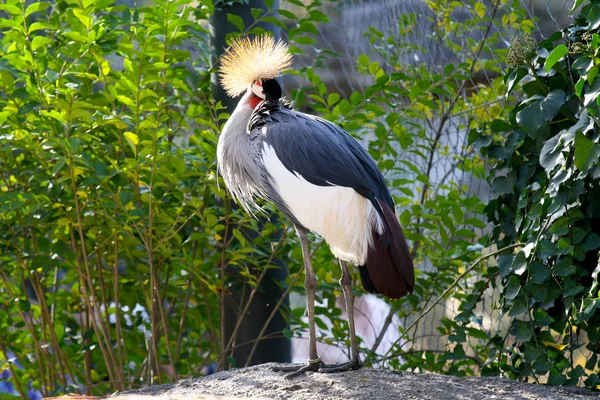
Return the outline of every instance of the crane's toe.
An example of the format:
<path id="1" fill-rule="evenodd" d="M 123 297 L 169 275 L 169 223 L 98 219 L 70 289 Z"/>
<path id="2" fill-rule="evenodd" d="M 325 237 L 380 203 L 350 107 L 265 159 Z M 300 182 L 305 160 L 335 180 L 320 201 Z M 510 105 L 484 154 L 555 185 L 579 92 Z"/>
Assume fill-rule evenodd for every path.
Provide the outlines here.
<path id="1" fill-rule="evenodd" d="M 323 364 L 319 372 L 326 373 L 334 373 L 347 371 L 351 369 L 356 370 L 362 367 L 362 363 L 358 357 L 354 357 L 351 361 L 345 363 L 337 364 Z"/>
<path id="2" fill-rule="evenodd" d="M 311 372 L 316 372 L 320 369 L 323 364 L 320 360 L 316 362 L 311 362 L 310 360 L 305 364 L 300 364 L 289 366 L 278 366 L 271 368 L 275 372 L 289 372 L 289 374 L 285 375 L 285 379 L 290 379 L 301 375 L 306 372 L 313 371 Z"/>

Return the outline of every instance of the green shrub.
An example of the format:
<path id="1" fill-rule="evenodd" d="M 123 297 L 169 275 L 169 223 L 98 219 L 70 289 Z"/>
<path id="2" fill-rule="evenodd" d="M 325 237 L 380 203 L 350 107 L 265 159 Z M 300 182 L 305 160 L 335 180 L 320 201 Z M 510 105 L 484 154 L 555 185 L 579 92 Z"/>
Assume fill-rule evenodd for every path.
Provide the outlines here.
<path id="1" fill-rule="evenodd" d="M 492 338 L 492 349 L 483 372 L 487 374 L 503 373 L 513 378 L 533 377 L 537 382 L 546 381 L 552 385 L 572 385 L 584 383 L 591 388 L 598 388 L 600 381 L 598 358 L 600 351 L 600 294 L 598 285 L 600 237 L 600 152 L 598 123 L 600 78 L 597 77 L 600 65 L 598 57 L 600 16 L 600 2 L 595 0 L 585 6 L 570 27 L 549 37 L 537 46 L 528 37 L 514 40 L 510 55 L 513 67 L 505 74 L 509 92 L 519 90 L 520 99 L 510 110 L 508 118 L 491 122 L 481 135 L 472 135 L 472 142 L 491 163 L 488 181 L 497 197 L 490 201 L 486 208 L 487 217 L 495 225 L 489 239 L 499 247 L 518 242 L 526 244 L 518 253 L 501 256 L 493 273 L 498 273 L 502 279 L 501 306 L 512 320 L 509 334 Z"/>
<path id="2" fill-rule="evenodd" d="M 190 374 L 218 353 L 218 267 L 224 255 L 213 250 L 223 239 L 225 207 L 215 204 L 215 195 L 224 196 L 215 183 L 215 144 L 219 129 L 218 106 L 211 100 L 208 40 L 207 32 L 191 18 L 207 19 L 207 8 L 193 9 L 187 1 L 157 1 L 155 6 L 133 10 L 109 1 L 34 3 L 11 1 L 1 7 L 8 17 L 2 19 L 0 130 L 0 339 L 4 351 L 12 351 L 24 369 L 12 368 L 22 386 L 29 382 L 48 393 L 66 390 L 77 381 L 101 394 L 149 380 Z M 242 254 L 238 245 L 231 251 Z"/>

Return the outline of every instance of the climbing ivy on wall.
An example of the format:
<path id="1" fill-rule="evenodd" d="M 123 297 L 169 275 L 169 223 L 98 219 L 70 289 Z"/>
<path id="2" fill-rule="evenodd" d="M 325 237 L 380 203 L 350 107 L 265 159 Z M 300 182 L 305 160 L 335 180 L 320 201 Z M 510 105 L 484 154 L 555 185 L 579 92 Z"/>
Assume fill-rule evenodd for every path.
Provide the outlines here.
<path id="1" fill-rule="evenodd" d="M 594 0 L 581 10 L 570 27 L 554 34 L 538 44 L 530 37 L 521 37 L 514 40 L 507 60 L 512 64 L 506 75 L 507 89 L 520 99 L 511 109 L 507 118 L 496 120 L 471 135 L 471 142 L 492 165 L 487 179 L 496 197 L 487 204 L 486 211 L 493 228 L 488 240 L 500 247 L 520 242 L 525 243 L 518 252 L 504 254 L 498 258 L 498 267 L 489 270 L 489 274 L 499 274 L 502 282 L 501 308 L 511 320 L 508 335 L 497 335 L 491 339 L 492 350 L 482 372 L 486 374 L 504 374 L 514 378 L 532 377 L 536 381 L 556 385 L 571 385 L 583 383 L 592 389 L 600 386 L 598 355 L 600 351 L 600 294 L 598 285 L 600 237 L 600 96 L 600 53 L 600 1 Z"/>

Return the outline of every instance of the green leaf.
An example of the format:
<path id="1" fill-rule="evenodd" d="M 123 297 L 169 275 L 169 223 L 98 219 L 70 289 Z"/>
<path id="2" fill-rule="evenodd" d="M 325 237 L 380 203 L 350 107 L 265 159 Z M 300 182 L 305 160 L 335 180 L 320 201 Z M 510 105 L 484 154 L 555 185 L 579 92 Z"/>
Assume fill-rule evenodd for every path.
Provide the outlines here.
<path id="1" fill-rule="evenodd" d="M 592 103 L 599 96 L 600 92 L 600 77 L 599 79 L 597 75 L 593 81 L 593 82 L 588 89 L 584 95 L 584 106 L 587 106 L 586 107 Z M 590 75 L 591 74 L 588 74 L 588 80 Z"/>
<path id="2" fill-rule="evenodd" d="M 285 24 L 278 18 L 273 16 L 265 16 L 262 20 L 263 23 L 267 23 L 272 24 L 282 29 L 286 29 L 287 28 Z"/>
<path id="3" fill-rule="evenodd" d="M 133 111 L 136 107 L 136 105 L 132 98 L 122 95 L 117 95 L 117 100 L 131 108 Z"/>
<path id="4" fill-rule="evenodd" d="M 521 316 L 527 314 L 529 309 L 526 295 L 522 290 L 517 297 L 513 300 L 512 305 L 509 314 L 510 317 L 516 317 Z"/>
<path id="5" fill-rule="evenodd" d="M 474 338 L 483 340 L 487 340 L 490 338 L 489 337 L 488 333 L 481 329 L 471 327 L 467 327 L 468 335 Z"/>
<path id="6" fill-rule="evenodd" d="M 31 309 L 31 305 L 29 301 L 25 299 L 19 299 L 18 301 L 18 305 L 20 310 L 25 313 L 29 313 L 30 309 Z"/>
<path id="7" fill-rule="evenodd" d="M 90 39 L 86 36 L 81 34 L 81 33 L 75 31 L 72 31 L 68 32 L 64 32 L 63 35 L 64 36 L 77 42 L 85 43 L 89 43 Z"/>
<path id="8" fill-rule="evenodd" d="M 567 297 L 574 296 L 584 291 L 584 287 L 580 285 L 572 279 L 568 279 L 567 281 L 563 283 L 563 297 Z"/>
<path id="9" fill-rule="evenodd" d="M 598 358 L 596 354 L 594 354 L 590 357 L 589 357 L 585 365 L 585 368 L 591 370 L 595 369 L 596 365 L 598 361 Z"/>
<path id="10" fill-rule="evenodd" d="M 240 230 L 234 228 L 233 230 L 233 234 L 238 240 L 241 244 L 242 246 L 246 246 L 247 241 L 246 239 Z"/>
<path id="11" fill-rule="evenodd" d="M 585 239 L 581 245 L 581 250 L 586 253 L 597 249 L 600 248 L 600 236 L 594 232 L 590 232 L 586 237 Z"/>
<path id="12" fill-rule="evenodd" d="M 332 93 L 328 96 L 327 101 L 327 103 L 330 107 L 337 103 L 340 99 L 340 95 L 336 93 Z"/>
<path id="13" fill-rule="evenodd" d="M 273 8 L 274 0 L 264 0 L 265 2 L 265 4 L 268 10 L 271 10 Z"/>
<path id="14" fill-rule="evenodd" d="M 466 359 L 466 354 L 463 346 L 461 345 L 457 345 L 452 353 L 452 360 L 462 360 Z"/>
<path id="15" fill-rule="evenodd" d="M 245 25 L 243 19 L 239 16 L 234 14 L 228 13 L 227 16 L 227 21 L 231 23 L 233 25 L 241 32 L 243 32 L 245 28 Z"/>
<path id="16" fill-rule="evenodd" d="M 50 117 L 66 125 L 67 121 L 64 115 L 60 113 L 55 110 L 48 111 L 44 110 L 40 110 L 40 115 L 42 115 Z"/>
<path id="17" fill-rule="evenodd" d="M 485 15 L 485 5 L 481 2 L 475 2 L 474 7 L 475 14 L 480 18 L 483 18 Z"/>
<path id="18" fill-rule="evenodd" d="M 553 367 L 550 371 L 548 378 L 547 384 L 550 386 L 562 386 L 566 383 L 567 379 L 567 377 L 560 371 Z"/>
<path id="19" fill-rule="evenodd" d="M 590 10 L 588 18 L 589 22 L 589 30 L 594 30 L 600 27 L 600 5 L 596 4 Z"/>
<path id="20" fill-rule="evenodd" d="M 46 22 L 35 22 L 29 26 L 28 33 L 30 34 L 36 31 L 46 29 L 51 30 L 55 30 L 59 29 L 55 26 Z"/>
<path id="21" fill-rule="evenodd" d="M 43 46 L 53 43 L 52 39 L 42 36 L 38 36 L 34 37 L 31 43 L 31 47 L 33 51 L 34 51 Z"/>
<path id="22" fill-rule="evenodd" d="M 366 69 L 368 66 L 370 62 L 370 60 L 369 56 L 365 54 L 361 54 L 358 58 L 357 60 L 359 65 L 364 68 Z"/>
<path id="23" fill-rule="evenodd" d="M 517 84 L 528 74 L 527 69 L 524 67 L 519 67 L 512 71 L 510 75 L 508 76 L 507 85 L 507 95 L 511 93 L 515 86 Z"/>
<path id="24" fill-rule="evenodd" d="M 22 11 L 21 8 L 11 4 L 0 4 L 0 11 L 5 11 L 13 15 L 20 15 Z"/>
<path id="25" fill-rule="evenodd" d="M 327 330 L 328 329 L 326 324 L 323 322 L 321 318 L 317 316 L 317 317 L 314 318 L 316 324 L 319 328 L 323 330 Z"/>
<path id="26" fill-rule="evenodd" d="M 356 107 L 357 106 L 363 101 L 363 97 L 361 93 L 359 92 L 354 92 L 350 97 L 350 103 L 354 106 Z"/>
<path id="27" fill-rule="evenodd" d="M 61 170 L 64 166 L 66 162 L 64 159 L 62 159 L 57 162 L 52 171 L 53 176 L 54 175 L 61 171 Z"/>
<path id="28" fill-rule="evenodd" d="M 515 338 L 516 342 L 529 342 L 533 336 L 533 331 L 532 331 L 530 322 L 517 320 L 514 320 L 511 327 L 511 333 Z"/>
<path id="29" fill-rule="evenodd" d="M 310 11 L 308 16 L 307 19 L 311 21 L 318 22 L 323 22 L 325 23 L 330 22 L 328 17 L 322 12 L 318 10 L 314 9 Z"/>
<path id="30" fill-rule="evenodd" d="M 509 193 L 513 191 L 513 186 L 510 181 L 508 177 L 504 176 L 496 176 L 492 182 L 491 187 L 494 193 L 501 194 Z"/>
<path id="31" fill-rule="evenodd" d="M 296 20 L 299 18 L 293 13 L 288 10 L 280 9 L 277 12 L 282 16 L 283 16 L 289 19 Z"/>
<path id="32" fill-rule="evenodd" d="M 545 66 L 544 67 L 546 72 L 550 71 L 554 65 L 566 55 L 568 54 L 568 49 L 564 44 L 560 44 L 550 52 L 545 62 Z"/>
<path id="33" fill-rule="evenodd" d="M 256 20 L 262 15 L 264 11 L 262 9 L 258 8 L 252 8 L 251 11 L 252 16 L 254 20 Z"/>
<path id="34" fill-rule="evenodd" d="M 515 255 L 513 254 L 503 254 L 498 257 L 497 263 L 498 261 L 499 272 L 501 277 L 505 277 L 509 275 L 511 271 L 511 267 L 513 262 L 514 262 Z"/>
<path id="35" fill-rule="evenodd" d="M 591 84 L 598 75 L 600 72 L 600 68 L 597 66 L 592 66 L 588 71 L 586 76 L 585 77 L 588 83 Z"/>
<path id="36" fill-rule="evenodd" d="M 519 293 L 521 286 L 519 279 L 515 276 L 511 276 L 505 290 L 504 297 L 507 299 L 512 300 L 516 298 Z"/>
<path id="37" fill-rule="evenodd" d="M 38 12 L 42 11 L 51 6 L 51 3 L 45 2 L 37 2 L 30 4 L 27 8 L 25 12 L 25 17 L 26 17 L 36 12 Z"/>
<path id="38" fill-rule="evenodd" d="M 575 1 L 569 12 L 569 14 L 572 14 L 581 4 L 584 0 L 575 0 Z"/>
<path id="39" fill-rule="evenodd" d="M 490 128 L 495 132 L 508 132 L 512 130 L 512 125 L 506 121 L 504 120 L 499 119 L 495 119 L 490 123 Z"/>
<path id="40" fill-rule="evenodd" d="M 208 10 L 208 14 L 213 16 L 215 9 L 213 0 L 201 0 L 202 5 Z"/>
<path id="41" fill-rule="evenodd" d="M 514 260 L 511 267 L 511 271 L 518 275 L 521 275 L 526 269 L 527 264 L 527 260 L 523 251 L 519 251 L 514 259 Z"/>
<path id="42" fill-rule="evenodd" d="M 296 37 L 293 39 L 295 43 L 307 45 L 312 45 L 317 43 L 315 39 L 311 37 L 307 36 L 298 36 L 300 37 Z"/>
<path id="43" fill-rule="evenodd" d="M 534 318 L 536 325 L 541 326 L 547 326 L 553 323 L 554 322 L 554 318 L 550 317 L 546 311 L 540 308 L 536 308 L 533 313 Z"/>
<path id="44" fill-rule="evenodd" d="M 93 18 L 87 14 L 85 10 L 80 8 L 75 8 L 74 10 L 73 8 L 73 13 L 88 30 L 91 30 L 93 23 Z"/>
<path id="45" fill-rule="evenodd" d="M 534 283 L 532 281 L 527 283 L 527 293 L 531 298 L 537 302 L 544 302 L 548 297 L 548 290 L 547 283 L 540 284 Z"/>
<path id="46" fill-rule="evenodd" d="M 561 277 L 566 277 L 571 275 L 576 272 L 576 268 L 573 264 L 573 259 L 570 257 L 564 257 L 554 266 L 553 270 L 556 276 Z"/>
<path id="47" fill-rule="evenodd" d="M 533 364 L 532 367 L 535 372 L 542 375 L 546 374 L 552 367 L 552 363 L 548 362 L 547 356 L 543 356 L 538 358 L 537 359 Z"/>
<path id="48" fill-rule="evenodd" d="M 570 218 L 566 216 L 562 216 L 564 217 L 557 218 L 551 226 L 549 231 L 553 234 L 560 236 L 567 234 L 569 231 L 570 222 L 571 222 Z"/>
<path id="49" fill-rule="evenodd" d="M 575 135 L 574 150 L 575 148 L 574 162 L 576 167 L 581 171 L 585 173 L 594 165 L 597 164 L 600 156 L 600 146 L 594 143 L 581 132 L 579 130 Z"/>
<path id="50" fill-rule="evenodd" d="M 227 362 L 231 368 L 236 368 L 237 364 L 235 357 L 231 356 L 227 356 Z"/>
<path id="51" fill-rule="evenodd" d="M 480 219 L 476 218 L 468 218 L 463 221 L 463 222 L 465 225 L 469 225 L 482 229 L 486 227 L 487 226 L 485 222 Z"/>
<path id="52" fill-rule="evenodd" d="M 530 343 L 525 343 L 525 360 L 529 363 L 533 362 L 539 358 L 542 354 L 541 350 L 534 344 Z"/>
<path id="53" fill-rule="evenodd" d="M 543 125 L 555 117 L 564 103 L 566 98 L 565 92 L 562 90 L 554 90 L 548 94 L 545 98 L 538 98 L 529 105 L 517 113 L 516 118 L 517 122 L 521 124 L 526 133 L 533 137 L 536 137 L 539 130 Z"/>
<path id="54" fill-rule="evenodd" d="M 582 56 L 573 62 L 572 67 L 574 69 L 583 71 L 583 73 L 587 72 L 593 65 L 593 61 L 591 57 L 586 56 Z"/>
<path id="55" fill-rule="evenodd" d="M 583 90 L 586 81 L 584 77 L 580 77 L 574 87 L 575 87 L 575 92 L 578 97 L 581 98 L 581 97 Z"/>
<path id="56" fill-rule="evenodd" d="M 137 155 L 137 146 L 139 143 L 139 139 L 137 135 L 135 133 L 131 132 L 125 132 L 123 135 L 130 146 L 133 152 Z"/>

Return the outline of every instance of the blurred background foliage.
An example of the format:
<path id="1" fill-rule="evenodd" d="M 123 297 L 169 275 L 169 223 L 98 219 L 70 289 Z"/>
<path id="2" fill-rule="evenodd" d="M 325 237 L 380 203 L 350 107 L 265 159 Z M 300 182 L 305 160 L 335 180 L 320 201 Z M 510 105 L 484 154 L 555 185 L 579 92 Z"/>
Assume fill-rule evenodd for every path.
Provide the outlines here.
<path id="1" fill-rule="evenodd" d="M 292 339 L 298 359 L 306 345 L 300 245 L 284 218 L 254 220 L 235 206 L 216 174 L 216 139 L 228 114 L 213 94 L 216 49 L 212 49 L 209 22 L 214 13 L 249 4 L 246 0 L 215 1 L 163 0 L 130 4 L 106 0 L 40 2 L 9 0 L 0 5 L 0 371 L 14 394 L 23 398 L 77 391 L 99 394 L 173 380 L 239 364 L 233 349 L 251 344 L 250 365 L 259 341 Z M 250 25 L 235 13 L 227 16 L 233 36 L 264 32 L 264 22 L 279 27 L 297 61 L 285 80 L 287 95 L 297 109 L 319 115 L 344 127 L 367 147 L 388 179 L 418 270 L 414 295 L 385 304 L 355 289 L 365 332 L 360 343 L 367 366 L 462 375 L 496 375 L 558 385 L 599 386 L 598 274 L 598 176 L 598 37 L 600 2 L 574 2 L 575 19 L 541 1 L 526 8 L 519 0 L 378 2 L 359 0 L 264 0 L 264 9 L 253 8 Z M 343 309 L 339 308 L 338 266 L 324 243 L 313 237 L 314 267 L 319 281 L 317 316 L 321 350 L 336 349 L 342 356 L 350 351 Z M 270 307 L 270 316 L 258 338 L 244 344 L 236 334 L 253 302 L 260 301 L 267 270 L 280 268 L 278 260 L 286 262 L 290 276 L 275 283 L 284 295 Z M 233 317 L 226 312 L 233 284 L 226 273 L 233 268 L 249 289 Z M 268 322 L 281 313 L 290 324 L 286 329 L 266 335 Z M 226 338 L 223 325 L 234 318 L 234 335 Z"/>

